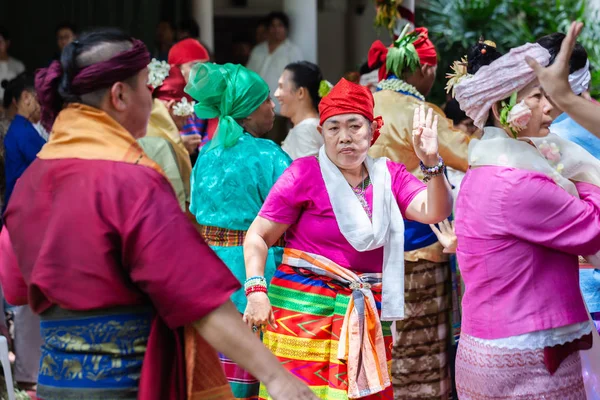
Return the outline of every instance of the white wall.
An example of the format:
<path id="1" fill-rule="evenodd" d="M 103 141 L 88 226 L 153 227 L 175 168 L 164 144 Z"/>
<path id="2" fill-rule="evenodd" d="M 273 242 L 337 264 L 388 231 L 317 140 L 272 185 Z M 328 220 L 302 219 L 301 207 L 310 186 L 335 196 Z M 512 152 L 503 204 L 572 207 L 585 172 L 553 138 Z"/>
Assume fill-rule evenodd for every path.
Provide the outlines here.
<path id="1" fill-rule="evenodd" d="M 318 33 L 317 24 L 317 0 L 284 0 L 284 4 L 283 11 L 290 17 L 290 28 L 289 37 L 292 42 L 299 46 L 305 59 L 317 64 Z"/>

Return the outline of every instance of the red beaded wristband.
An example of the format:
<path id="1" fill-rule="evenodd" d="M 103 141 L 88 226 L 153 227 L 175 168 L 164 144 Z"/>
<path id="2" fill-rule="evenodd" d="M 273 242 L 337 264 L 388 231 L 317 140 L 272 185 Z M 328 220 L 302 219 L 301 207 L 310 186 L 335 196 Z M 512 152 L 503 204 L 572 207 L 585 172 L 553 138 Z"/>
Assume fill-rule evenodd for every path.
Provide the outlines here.
<path id="1" fill-rule="evenodd" d="M 245 290 L 245 295 L 247 296 L 252 293 L 258 292 L 267 293 L 267 288 L 266 286 L 258 285 L 254 285 L 256 286 L 249 287 L 249 288 Z"/>

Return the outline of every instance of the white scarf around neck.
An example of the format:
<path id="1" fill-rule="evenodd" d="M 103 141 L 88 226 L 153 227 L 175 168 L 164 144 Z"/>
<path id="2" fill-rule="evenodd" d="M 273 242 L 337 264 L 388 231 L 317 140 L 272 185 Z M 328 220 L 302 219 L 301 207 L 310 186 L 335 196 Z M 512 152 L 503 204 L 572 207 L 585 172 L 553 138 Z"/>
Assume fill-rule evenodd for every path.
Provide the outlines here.
<path id="1" fill-rule="evenodd" d="M 362 252 L 373 250 L 383 247 L 384 252 L 382 286 L 382 309 L 381 320 L 392 321 L 404 319 L 404 221 L 392 189 L 392 180 L 387 164 L 387 158 L 374 159 L 367 156 L 365 164 L 370 177 L 373 191 L 372 222 L 368 216 L 353 190 L 337 166 L 328 157 L 323 145 L 319 152 L 319 162 L 322 175 L 335 216 L 341 233 L 355 250 Z"/>

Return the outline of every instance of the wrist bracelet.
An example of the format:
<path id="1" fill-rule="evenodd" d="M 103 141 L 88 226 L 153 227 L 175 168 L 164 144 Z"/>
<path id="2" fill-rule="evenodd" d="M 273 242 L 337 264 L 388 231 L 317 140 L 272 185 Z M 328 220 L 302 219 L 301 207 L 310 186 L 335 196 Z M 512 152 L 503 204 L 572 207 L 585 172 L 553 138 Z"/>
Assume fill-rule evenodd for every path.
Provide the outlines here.
<path id="1" fill-rule="evenodd" d="M 252 276 L 254 277 L 247 278 L 244 285 L 246 289 L 247 288 L 251 286 L 258 285 L 262 285 L 267 286 L 267 282 L 265 278 L 262 276 Z"/>
<path id="2" fill-rule="evenodd" d="M 245 292 L 246 297 L 248 297 L 250 294 L 258 292 L 261 292 L 266 294 L 268 292 L 266 286 L 258 285 L 257 285 L 246 289 Z"/>
<path id="3" fill-rule="evenodd" d="M 444 173 L 445 165 L 444 161 L 443 161 L 442 157 L 438 156 L 438 160 L 439 160 L 438 164 L 432 167 L 426 166 L 424 164 L 421 160 L 419 164 L 420 168 L 424 175 L 423 181 L 426 183 L 430 181 L 434 177 L 440 175 Z"/>

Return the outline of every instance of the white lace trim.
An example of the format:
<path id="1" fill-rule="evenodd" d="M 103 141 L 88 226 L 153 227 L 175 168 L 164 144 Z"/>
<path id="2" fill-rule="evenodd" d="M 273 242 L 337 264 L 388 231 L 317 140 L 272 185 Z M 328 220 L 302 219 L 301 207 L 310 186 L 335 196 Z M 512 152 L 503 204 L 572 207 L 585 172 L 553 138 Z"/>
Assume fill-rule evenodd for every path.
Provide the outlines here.
<path id="1" fill-rule="evenodd" d="M 488 340 L 490 339 L 473 338 L 476 342 L 493 347 L 523 350 L 532 350 L 564 344 L 580 338 L 592 332 L 592 327 L 589 321 L 574 324 L 558 328 L 543 330 L 506 338 Z"/>

